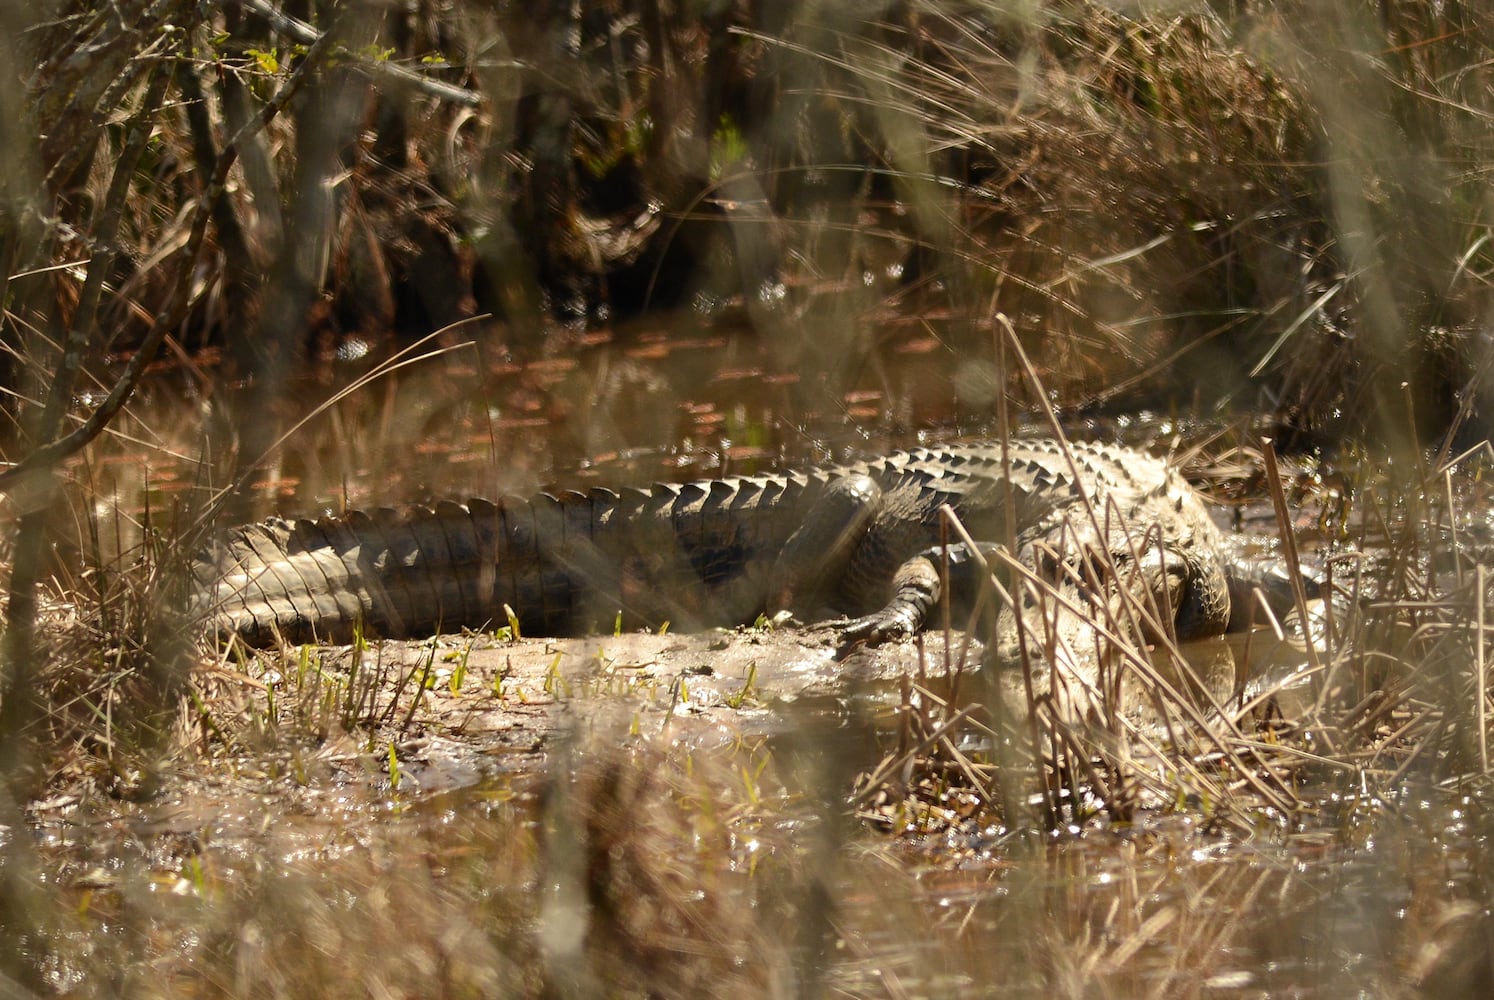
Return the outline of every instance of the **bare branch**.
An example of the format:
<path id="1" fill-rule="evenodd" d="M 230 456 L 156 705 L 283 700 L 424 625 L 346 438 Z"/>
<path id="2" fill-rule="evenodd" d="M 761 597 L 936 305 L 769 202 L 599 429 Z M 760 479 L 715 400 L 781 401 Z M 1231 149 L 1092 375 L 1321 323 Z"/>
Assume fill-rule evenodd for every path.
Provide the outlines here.
<path id="1" fill-rule="evenodd" d="M 191 259 L 179 269 L 176 287 L 155 317 L 151 328 L 107 397 L 87 420 L 70 433 L 35 449 L 22 460 L 0 474 L 0 491 L 11 490 L 30 473 L 46 468 L 84 447 L 101 433 L 128 400 L 145 368 L 153 361 L 167 334 L 181 325 L 189 305 L 191 277 L 195 269 Z M 277 116 L 304 81 L 310 67 L 316 64 L 325 50 L 324 39 L 316 43 L 272 100 L 234 136 L 221 153 L 207 188 L 196 206 L 191 229 L 182 251 L 193 259 L 200 252 L 213 205 L 223 194 L 229 172 L 241 148 Z"/>
<path id="2" fill-rule="evenodd" d="M 354 60 L 359 69 L 371 76 L 421 91 L 446 101 L 468 107 L 479 107 L 483 102 L 482 96 L 474 91 L 433 79 L 395 63 L 370 59 L 353 52 L 341 53 Z M 319 44 L 326 36 L 307 23 L 285 14 L 265 0 L 246 0 L 244 8 L 265 19 L 275 31 L 299 43 L 309 45 Z"/>

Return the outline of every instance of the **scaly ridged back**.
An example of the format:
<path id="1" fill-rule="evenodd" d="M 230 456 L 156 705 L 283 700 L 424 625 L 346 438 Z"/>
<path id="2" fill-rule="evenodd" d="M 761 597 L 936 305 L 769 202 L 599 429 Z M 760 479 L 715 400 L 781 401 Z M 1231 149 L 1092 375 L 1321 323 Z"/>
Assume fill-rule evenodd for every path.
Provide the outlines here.
<path id="1" fill-rule="evenodd" d="M 1009 476 L 996 443 L 919 449 L 849 466 L 646 488 L 447 502 L 402 513 L 386 510 L 298 521 L 276 519 L 235 529 L 194 567 L 199 587 L 195 604 L 220 636 L 236 634 L 252 645 L 269 645 L 278 634 L 290 642 L 347 641 L 360 626 L 369 636 L 414 636 L 505 624 L 504 604 L 515 610 L 526 633 L 565 634 L 611 627 L 620 610 L 627 626 L 671 621 L 678 629 L 749 621 L 767 607 L 776 561 L 826 490 L 853 479 L 873 482 L 880 495 L 869 540 L 839 568 L 826 599 L 852 613 L 882 600 L 897 564 L 940 539 L 938 506 L 948 503 L 982 541 L 1006 542 L 1008 509 L 1016 511 L 1015 531 L 1021 557 L 1038 540 L 1052 539 L 1062 530 L 1085 544 L 1117 545 L 1114 538 L 1099 536 L 1075 506 L 1088 495 L 1101 521 L 1100 536 L 1123 523 L 1160 528 L 1169 545 L 1197 549 L 1207 561 L 1219 547 L 1211 520 L 1188 485 L 1164 462 L 1120 446 L 1076 444 L 1068 452 L 1057 441 L 1011 441 Z M 812 560 L 817 539 L 795 539 Z"/>

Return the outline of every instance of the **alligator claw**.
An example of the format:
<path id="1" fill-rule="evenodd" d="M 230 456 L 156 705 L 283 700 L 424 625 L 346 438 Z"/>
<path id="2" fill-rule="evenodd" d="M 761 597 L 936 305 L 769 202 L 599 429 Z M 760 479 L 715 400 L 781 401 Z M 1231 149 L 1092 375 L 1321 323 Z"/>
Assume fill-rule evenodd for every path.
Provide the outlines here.
<path id="1" fill-rule="evenodd" d="M 912 609 L 904 607 L 891 607 L 847 622 L 838 627 L 841 643 L 840 647 L 842 654 L 857 644 L 875 646 L 891 640 L 906 638 L 916 633 L 919 623 L 915 621 Z"/>

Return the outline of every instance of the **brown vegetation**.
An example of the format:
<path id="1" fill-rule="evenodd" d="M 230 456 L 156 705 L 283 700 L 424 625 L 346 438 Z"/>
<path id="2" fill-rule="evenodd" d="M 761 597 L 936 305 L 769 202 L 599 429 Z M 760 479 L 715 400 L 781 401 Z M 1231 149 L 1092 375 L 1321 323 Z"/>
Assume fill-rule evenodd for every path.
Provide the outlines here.
<path id="1" fill-rule="evenodd" d="M 1178 817 L 1214 835 L 1357 848 L 1391 839 L 1417 924 L 1355 981 L 1373 992 L 1486 988 L 1488 894 L 1478 798 L 1489 776 L 1487 652 L 1479 452 L 1453 457 L 1488 434 L 1492 14 L 1478 3 L 1219 3 L 1132 14 L 1094 3 L 892 6 L 874 19 L 812 4 L 486 4 L 431 0 L 402 5 L 124 0 L 118 4 L 12 4 L 0 14 L 0 247 L 3 487 L 11 504 L 0 729 L 0 975 L 31 991 L 584 993 L 601 983 L 660 994 L 806 992 L 822 977 L 897 994 L 905 957 L 862 960 L 897 915 L 916 926 L 939 908 L 899 880 L 908 907 L 858 907 L 845 882 L 908 854 L 846 850 L 845 802 L 904 837 L 941 840 L 936 866 L 1022 858 L 1038 888 L 989 922 L 1032 932 L 994 968 L 1034 991 L 1202 992 L 1196 961 L 1273 948 L 1270 930 L 1217 918 L 1207 885 L 1186 902 L 1147 894 L 1047 905 L 1042 852 L 1011 846 L 1038 831 L 1138 825 L 1144 865 L 1193 843 L 1147 822 Z M 508 805 L 422 856 L 431 823 L 378 825 L 393 799 L 376 794 L 348 821 L 374 830 L 345 863 L 282 863 L 273 837 L 220 851 L 141 813 L 175 769 L 222 770 L 222 782 L 315 751 L 335 730 L 372 743 L 373 717 L 309 699 L 283 720 L 261 664 L 204 666 L 180 607 L 182 552 L 292 430 L 302 372 L 371 345 L 376 359 L 439 329 L 490 406 L 528 415 L 582 408 L 546 373 L 600 339 L 648 351 L 654 339 L 728 327 L 746 330 L 798 399 L 850 404 L 870 379 L 900 433 L 924 429 L 894 398 L 913 356 L 941 358 L 939 388 L 975 426 L 990 427 L 1007 401 L 1078 414 L 1139 408 L 1263 418 L 1284 443 L 1342 443 L 1336 491 L 1312 482 L 1323 510 L 1296 525 L 1349 591 L 1301 673 L 1194 711 L 1172 648 L 1118 650 L 1169 737 L 1134 732 L 1108 686 L 1081 725 L 1038 698 L 1003 718 L 997 684 L 967 673 L 953 715 L 930 706 L 953 691 L 909 688 L 885 763 L 811 735 L 775 743 L 768 778 L 757 747 L 710 761 L 648 747 L 556 767 L 544 804 Z M 138 548 L 112 551 L 105 497 L 88 496 L 103 433 L 151 377 L 173 379 L 204 424 L 160 447 L 199 453 L 182 509 L 145 509 Z M 1208 448 L 1221 496 L 1267 464 L 1255 440 L 1226 434 Z M 1311 893 L 1242 868 L 1225 906 Z M 389 457 L 450 417 L 440 409 L 400 438 L 391 395 L 381 405 Z M 976 970 L 986 961 L 963 935 L 986 898 L 938 943 Z M 156 983 L 126 959 L 141 946 L 172 973 Z M 257 719 L 258 764 L 227 719 Z M 161 905 L 165 872 L 192 912 Z"/>

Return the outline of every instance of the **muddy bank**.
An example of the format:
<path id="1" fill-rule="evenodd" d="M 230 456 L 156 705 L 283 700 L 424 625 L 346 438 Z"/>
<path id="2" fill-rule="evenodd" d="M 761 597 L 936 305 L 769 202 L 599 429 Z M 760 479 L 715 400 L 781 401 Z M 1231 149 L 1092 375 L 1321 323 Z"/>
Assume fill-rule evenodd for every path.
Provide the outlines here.
<path id="1" fill-rule="evenodd" d="M 440 636 L 429 640 L 380 642 L 359 654 L 354 647 L 325 647 L 264 654 L 245 666 L 248 675 L 280 689 L 282 702 L 304 696 L 309 668 L 343 678 L 362 672 L 376 679 L 378 690 L 368 690 L 357 738 L 372 748 L 356 754 L 359 772 L 388 787 L 388 746 L 395 746 L 401 791 L 445 789 L 499 775 L 539 770 L 558 738 L 613 747 L 635 739 L 705 748 L 749 736 L 771 735 L 780 725 L 783 706 L 798 702 L 837 702 L 860 692 L 895 697 L 899 677 L 946 673 L 946 664 L 978 665 L 984 646 L 956 631 L 839 655 L 830 627 L 776 629 L 743 629 L 694 634 L 625 634 L 579 638 L 496 639 L 490 635 Z M 288 702 L 279 711 L 296 714 L 298 708 Z"/>
<path id="2" fill-rule="evenodd" d="M 743 747 L 790 731 L 835 730 L 852 711 L 888 715 L 899 699 L 899 678 L 944 677 L 947 663 L 977 667 L 984 647 L 958 631 L 856 651 L 840 659 L 829 627 L 505 640 L 476 634 L 355 646 L 284 648 L 237 662 L 223 655 L 198 669 L 192 708 L 183 710 L 174 744 L 155 768 L 115 775 L 115 784 L 73 781 L 27 809 L 38 842 L 55 853 L 73 887 L 108 886 L 112 877 L 91 864 L 137 848 L 148 850 L 152 867 L 173 872 L 206 847 L 252 853 L 273 844 L 288 855 L 337 853 L 374 835 L 379 824 L 412 810 L 439 812 L 455 801 L 461 810 L 526 798 L 550 774 L 557 754 L 605 759 L 630 748 L 680 761 L 694 755 L 735 757 Z M 861 767 L 876 763 L 870 746 Z"/>
<path id="3" fill-rule="evenodd" d="M 337 811 L 357 801 L 377 811 L 444 793 L 529 779 L 544 773 L 558 750 L 604 754 L 634 745 L 687 754 L 783 736 L 814 739 L 852 720 L 889 731 L 912 686 L 926 687 L 966 704 L 994 697 L 979 674 L 987 646 L 963 630 L 931 631 L 914 639 L 838 652 L 834 629 L 822 625 L 657 635 L 638 633 L 582 638 L 498 638 L 491 634 L 445 635 L 426 640 L 377 642 L 368 646 L 302 647 L 266 652 L 238 665 L 221 664 L 203 670 L 199 737 L 161 777 L 160 793 L 137 795 L 153 823 L 199 828 L 209 818 L 218 835 L 253 832 L 262 822 L 254 816 L 238 823 L 234 796 L 257 799 L 264 808 L 316 813 L 334 796 Z M 1189 670 L 1210 689 L 1200 704 L 1224 704 L 1240 687 L 1235 665 L 1246 638 L 1188 643 Z M 1002 697 L 1012 706 L 1025 704 L 1020 670 L 1002 670 Z M 1138 722 L 1148 722 L 1149 701 L 1127 694 Z M 858 767 L 872 768 L 881 754 L 870 745 Z"/>

